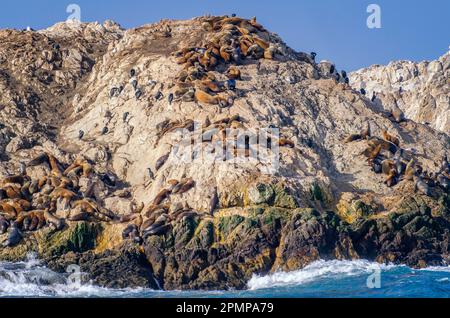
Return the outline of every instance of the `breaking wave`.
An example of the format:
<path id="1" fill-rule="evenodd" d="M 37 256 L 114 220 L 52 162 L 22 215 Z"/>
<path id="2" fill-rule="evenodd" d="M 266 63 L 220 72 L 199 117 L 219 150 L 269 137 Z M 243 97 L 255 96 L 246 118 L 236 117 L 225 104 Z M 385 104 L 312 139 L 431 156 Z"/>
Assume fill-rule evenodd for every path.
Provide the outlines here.
<path id="1" fill-rule="evenodd" d="M 132 290 L 112 290 L 95 286 L 91 284 L 78 285 L 71 282 L 67 275 L 54 272 L 42 265 L 33 254 L 29 254 L 27 261 L 18 263 L 0 262 L 0 297 L 94 297 L 118 297 L 131 296 L 134 294 L 138 294 L 142 291 L 138 289 Z"/>
<path id="2" fill-rule="evenodd" d="M 382 265 L 363 260 L 353 261 L 339 261 L 335 260 L 331 261 L 325 261 L 321 260 L 313 263 L 300 270 L 289 272 L 279 272 L 266 276 L 260 276 L 256 275 L 249 281 L 248 286 L 250 290 L 254 290 L 285 286 L 296 285 L 308 283 L 324 278 L 329 279 L 365 275 L 369 275 L 378 270 L 384 271 L 389 270 L 395 267 L 394 265 Z"/>
<path id="3" fill-rule="evenodd" d="M 432 267 L 421 270 L 414 270 L 406 266 L 382 265 L 363 260 L 353 261 L 318 261 L 300 270 L 289 272 L 280 272 L 265 276 L 254 276 L 248 283 L 248 289 L 244 291 L 216 291 L 212 292 L 200 291 L 185 292 L 181 291 L 158 291 L 147 289 L 111 289 L 103 288 L 90 284 L 76 284 L 71 282 L 68 274 L 55 273 L 41 264 L 34 255 L 30 255 L 26 261 L 17 263 L 0 262 L 0 297 L 58 297 L 62 298 L 77 297 L 150 298 L 183 297 L 213 298 L 220 297 L 229 298 L 252 297 L 258 298 L 273 297 L 421 297 L 450 297 L 450 267 Z M 381 273 L 381 289 L 368 289 L 366 279 L 377 271 Z"/>

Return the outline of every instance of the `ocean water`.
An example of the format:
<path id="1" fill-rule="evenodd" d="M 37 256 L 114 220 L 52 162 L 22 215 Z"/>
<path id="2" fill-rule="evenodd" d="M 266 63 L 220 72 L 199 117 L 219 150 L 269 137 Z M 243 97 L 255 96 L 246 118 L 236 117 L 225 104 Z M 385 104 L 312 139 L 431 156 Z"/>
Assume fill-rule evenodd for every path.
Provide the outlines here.
<path id="1" fill-rule="evenodd" d="M 276 297 L 312 298 L 355 297 L 374 298 L 397 297 L 422 297 L 445 298 L 450 297 L 450 267 L 436 267 L 419 270 L 415 270 L 405 266 L 381 265 L 365 261 L 318 261 L 301 270 L 288 273 L 277 273 L 263 277 L 255 276 L 248 282 L 248 289 L 244 291 L 185 292 L 179 291 L 157 291 L 145 289 L 132 289 L 114 290 L 98 287 L 91 284 L 79 285 L 72 283 L 67 275 L 55 273 L 41 265 L 38 260 L 30 256 L 28 261 L 19 263 L 0 263 L 0 297 L 58 297 L 62 298 L 79 297 L 152 298 L 176 297 L 187 298 L 197 297 L 222 298 L 234 298 L 249 297 L 253 298 Z"/>

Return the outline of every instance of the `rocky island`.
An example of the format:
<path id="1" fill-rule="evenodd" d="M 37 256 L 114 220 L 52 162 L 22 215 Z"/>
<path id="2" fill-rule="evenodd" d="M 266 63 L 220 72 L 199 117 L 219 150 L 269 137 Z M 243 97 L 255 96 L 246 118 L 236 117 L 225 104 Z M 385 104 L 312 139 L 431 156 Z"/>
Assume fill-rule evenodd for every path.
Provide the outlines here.
<path id="1" fill-rule="evenodd" d="M 171 290 L 209 290 L 244 289 L 251 276 L 300 269 L 318 259 L 367 259 L 382 263 L 404 264 L 416 268 L 448 264 L 450 244 L 449 136 L 450 53 L 433 62 L 395 64 L 388 70 L 378 66 L 348 74 L 329 61 L 317 62 L 315 53 L 296 52 L 254 19 L 204 16 L 187 21 L 166 20 L 126 31 L 110 20 L 104 23 L 61 23 L 41 31 L 0 30 L 0 261 L 21 261 L 34 252 L 51 269 L 62 272 L 75 263 L 95 285 L 113 288 L 138 287 Z"/>

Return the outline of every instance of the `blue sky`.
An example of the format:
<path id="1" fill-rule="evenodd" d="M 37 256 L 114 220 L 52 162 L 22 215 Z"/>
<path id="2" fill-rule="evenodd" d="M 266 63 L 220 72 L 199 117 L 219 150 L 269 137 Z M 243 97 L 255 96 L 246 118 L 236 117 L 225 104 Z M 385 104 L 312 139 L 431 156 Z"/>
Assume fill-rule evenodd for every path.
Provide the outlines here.
<path id="1" fill-rule="evenodd" d="M 66 7 L 73 2 L 81 6 L 81 18 L 83 22 L 111 19 L 128 28 L 157 21 L 162 18 L 185 19 L 210 13 L 217 15 L 236 13 L 240 16 L 249 17 L 255 16 L 271 31 L 279 34 L 294 49 L 307 52 L 314 51 L 318 53 L 318 58 L 334 61 L 340 69 L 353 70 L 373 64 L 385 64 L 392 60 L 407 59 L 418 61 L 435 59 L 447 51 L 450 44 L 450 0 L 421 1 L 417 0 L 248 0 L 162 0 L 155 1 L 131 0 L 2 0 L 0 8 L 0 28 L 23 28 L 30 26 L 36 29 L 45 28 L 67 18 Z M 365 25 L 369 14 L 365 10 L 370 3 L 378 4 L 381 8 L 382 29 L 370 29 Z"/>

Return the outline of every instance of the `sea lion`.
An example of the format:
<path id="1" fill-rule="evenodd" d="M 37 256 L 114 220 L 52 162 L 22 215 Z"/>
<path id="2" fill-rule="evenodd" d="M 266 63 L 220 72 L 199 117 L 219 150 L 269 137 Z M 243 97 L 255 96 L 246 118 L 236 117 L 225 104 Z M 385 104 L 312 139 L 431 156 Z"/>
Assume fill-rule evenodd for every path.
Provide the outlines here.
<path id="1" fill-rule="evenodd" d="M 382 168 L 382 173 L 386 175 L 390 175 L 392 172 L 392 170 L 396 170 L 396 168 L 394 162 L 392 160 L 386 159 L 381 162 Z"/>
<path id="2" fill-rule="evenodd" d="M 373 149 L 371 149 L 368 154 L 368 160 L 369 164 L 372 164 L 376 158 L 377 158 L 381 151 L 382 147 L 380 144 Z"/>
<path id="3" fill-rule="evenodd" d="M 398 147 L 394 144 L 391 142 L 381 139 L 377 137 L 370 137 L 368 142 L 369 146 L 374 147 L 380 145 L 382 150 L 384 150 L 388 151 L 393 154 L 394 154 L 398 151 Z"/>
<path id="4" fill-rule="evenodd" d="M 398 176 L 396 169 L 391 169 L 391 170 L 388 175 L 387 180 L 386 178 L 385 183 L 388 187 L 392 187 L 396 185 L 398 180 L 397 176 Z"/>
<path id="5" fill-rule="evenodd" d="M 2 216 L 0 214 L 0 234 L 3 234 L 7 232 L 9 226 L 9 222 Z"/>
<path id="6" fill-rule="evenodd" d="M 3 242 L 2 246 L 5 247 L 13 247 L 20 243 L 20 242 L 22 239 L 22 234 L 18 227 L 18 226 L 15 222 L 13 223 L 12 223 L 9 229 L 9 234 L 7 239 Z"/>
<path id="7" fill-rule="evenodd" d="M 376 159 L 374 161 L 373 159 L 372 165 L 373 171 L 377 174 L 383 173 L 382 172 L 382 162 L 380 160 Z"/>
<path id="8" fill-rule="evenodd" d="M 48 156 L 46 153 L 42 153 L 28 162 L 27 166 L 30 167 L 36 166 L 40 165 L 44 163 L 48 163 Z"/>
<path id="9" fill-rule="evenodd" d="M 12 199 L 20 199 L 21 197 L 21 191 L 20 193 L 21 187 L 11 185 L 9 186 L 3 188 L 3 189 L 6 193 L 7 198 Z"/>
<path id="10" fill-rule="evenodd" d="M 400 158 L 396 158 L 394 162 L 396 169 L 398 175 L 402 175 L 405 172 L 406 166 L 401 160 Z"/>
<path id="11" fill-rule="evenodd" d="M 405 116 L 402 110 L 396 105 L 395 104 L 392 108 L 391 113 L 391 117 L 396 123 L 400 123 L 404 121 L 405 121 Z"/>
<path id="12" fill-rule="evenodd" d="M 10 218 L 16 218 L 17 214 L 18 214 L 14 207 L 9 204 L 6 202 L 0 201 L 0 212 L 7 215 Z"/>
<path id="13" fill-rule="evenodd" d="M 170 151 L 168 154 L 164 155 L 157 160 L 155 166 L 155 170 L 157 171 L 162 168 L 170 156 Z"/>
<path id="14" fill-rule="evenodd" d="M 16 175 L 12 176 L 6 177 L 2 180 L 3 184 L 13 183 L 14 184 L 18 184 L 22 185 L 24 183 L 24 179 L 25 180 L 23 175 Z"/>
<path id="15" fill-rule="evenodd" d="M 53 227 L 54 227 L 55 230 L 59 231 L 63 229 L 65 225 L 65 223 L 63 219 L 60 219 L 52 215 L 48 210 L 44 210 L 44 216 L 46 220 L 47 223 Z"/>
<path id="16" fill-rule="evenodd" d="M 385 130 L 382 131 L 383 137 L 386 141 L 390 142 L 398 147 L 400 146 L 400 140 L 397 138 L 391 135 Z"/>
<path id="17" fill-rule="evenodd" d="M 283 138 L 282 137 L 279 141 L 279 146 L 282 147 L 295 148 L 295 143 L 293 141 Z"/>
<path id="18" fill-rule="evenodd" d="M 122 233 L 122 237 L 124 240 L 129 239 L 136 243 L 140 244 L 142 242 L 142 238 L 140 236 L 138 227 L 134 224 L 131 224 L 127 226 Z"/>
<path id="19" fill-rule="evenodd" d="M 153 205 L 157 205 L 156 206 L 160 204 L 166 199 L 168 198 L 171 192 L 169 190 L 165 189 L 164 189 L 160 191 L 153 201 Z"/>
<path id="20" fill-rule="evenodd" d="M 71 201 L 72 199 L 77 198 L 77 195 L 73 192 L 67 189 L 63 188 L 56 188 L 49 195 L 52 200 L 55 200 L 61 198 Z"/>
<path id="21" fill-rule="evenodd" d="M 427 196 L 432 196 L 431 190 L 427 183 L 420 177 L 415 176 L 414 179 L 415 184 L 414 191 L 416 192 L 418 191 Z"/>
<path id="22" fill-rule="evenodd" d="M 178 193 L 181 194 L 185 193 L 192 189 L 195 185 L 195 181 L 191 178 L 187 178 L 189 179 L 185 179 L 180 182 L 182 185 Z"/>

